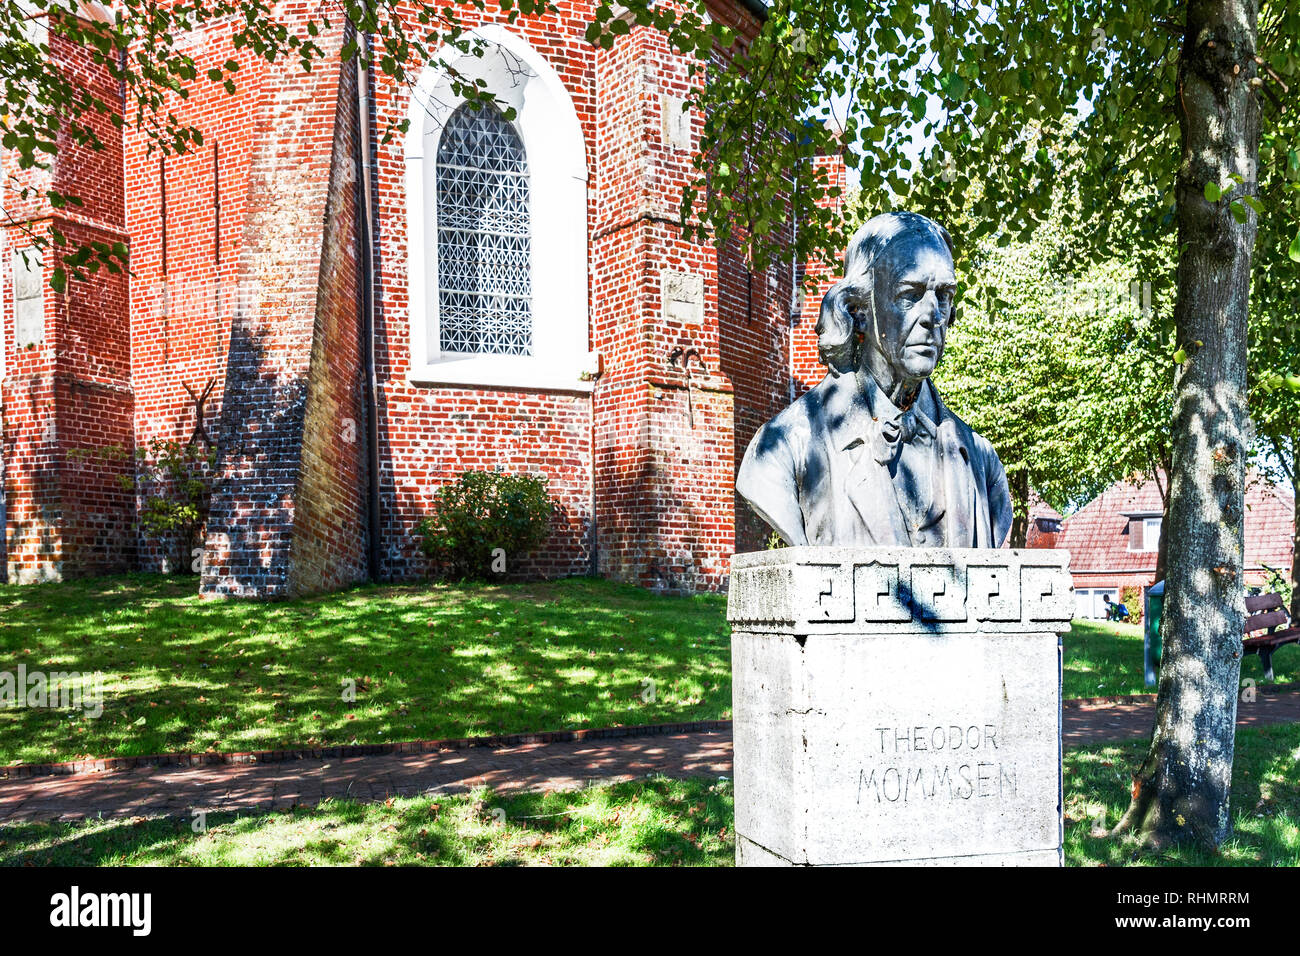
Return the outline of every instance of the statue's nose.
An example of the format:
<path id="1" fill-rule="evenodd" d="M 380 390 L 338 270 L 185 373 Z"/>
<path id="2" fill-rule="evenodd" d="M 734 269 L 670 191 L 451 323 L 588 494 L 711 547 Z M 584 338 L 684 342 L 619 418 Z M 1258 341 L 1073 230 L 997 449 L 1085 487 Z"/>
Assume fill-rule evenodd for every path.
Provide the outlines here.
<path id="1" fill-rule="evenodd" d="M 923 306 L 921 320 L 927 328 L 933 328 L 941 324 L 943 320 L 943 314 L 936 293 L 932 290 L 928 290 L 923 298 L 922 302 Z"/>

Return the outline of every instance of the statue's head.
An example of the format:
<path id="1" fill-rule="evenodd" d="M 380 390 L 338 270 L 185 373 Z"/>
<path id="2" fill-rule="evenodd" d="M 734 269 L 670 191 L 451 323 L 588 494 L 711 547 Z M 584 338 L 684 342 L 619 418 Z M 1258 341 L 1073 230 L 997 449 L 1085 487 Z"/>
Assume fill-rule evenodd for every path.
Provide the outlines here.
<path id="1" fill-rule="evenodd" d="M 893 212 L 873 217 L 853 235 L 845 255 L 845 276 L 823 298 L 817 328 L 820 359 L 836 374 L 864 367 L 880 378 L 885 374 L 894 382 L 918 381 L 932 374 L 942 355 L 946 333 L 952 319 L 955 282 L 951 238 L 946 230 L 925 216 L 909 212 Z"/>

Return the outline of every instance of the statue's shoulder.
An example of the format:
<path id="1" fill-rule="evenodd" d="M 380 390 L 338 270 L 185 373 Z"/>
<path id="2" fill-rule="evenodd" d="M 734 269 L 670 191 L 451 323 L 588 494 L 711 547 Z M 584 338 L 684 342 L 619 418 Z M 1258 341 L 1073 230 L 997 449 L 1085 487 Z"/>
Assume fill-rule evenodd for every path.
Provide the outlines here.
<path id="1" fill-rule="evenodd" d="M 851 402 L 856 386 L 853 376 L 839 375 L 830 372 L 815 386 L 807 391 L 783 410 L 773 421 L 786 416 L 785 420 L 790 424 L 798 424 L 812 431 L 825 427 L 829 410 Z"/>
<path id="2" fill-rule="evenodd" d="M 793 467 L 796 472 L 801 471 L 809 455 L 816 454 L 817 438 L 826 428 L 826 405 L 838 386 L 829 374 L 824 380 L 784 408 L 759 428 L 750 442 L 741 468 L 742 472 L 769 467 Z"/>
<path id="3" fill-rule="evenodd" d="M 760 430 L 778 434 L 788 441 L 805 440 L 824 422 L 827 400 L 836 387 L 832 376 L 828 375 L 817 385 L 800 396 L 770 419 Z"/>

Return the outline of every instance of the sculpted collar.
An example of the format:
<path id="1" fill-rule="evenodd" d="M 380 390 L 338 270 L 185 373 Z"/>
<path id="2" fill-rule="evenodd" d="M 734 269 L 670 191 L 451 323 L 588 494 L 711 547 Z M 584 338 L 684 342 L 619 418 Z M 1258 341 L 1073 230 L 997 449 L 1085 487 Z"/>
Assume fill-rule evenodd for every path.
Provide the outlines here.
<path id="1" fill-rule="evenodd" d="M 929 380 L 925 380 L 913 406 L 905 411 L 898 409 L 883 392 L 870 374 L 862 370 L 837 377 L 834 397 L 827 408 L 832 440 L 838 450 L 847 450 L 861 444 L 868 444 L 877 463 L 888 464 L 896 459 L 902 444 L 920 436 L 923 441 L 934 441 L 947 412 Z M 935 412 L 933 420 L 927 412 L 930 408 Z"/>

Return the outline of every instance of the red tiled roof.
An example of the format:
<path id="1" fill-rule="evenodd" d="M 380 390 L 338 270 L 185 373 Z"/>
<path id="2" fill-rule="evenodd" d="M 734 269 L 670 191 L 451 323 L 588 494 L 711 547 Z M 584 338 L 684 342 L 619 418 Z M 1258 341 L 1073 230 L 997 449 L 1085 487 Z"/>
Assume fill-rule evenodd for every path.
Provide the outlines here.
<path id="1" fill-rule="evenodd" d="M 1129 515 L 1161 515 L 1163 508 L 1159 488 L 1153 479 L 1139 486 L 1120 481 L 1065 520 L 1055 546 L 1070 551 L 1073 572 L 1126 571 L 1154 570 L 1157 552 L 1129 551 Z M 1294 497 L 1253 473 L 1246 484 L 1245 563 L 1247 570 L 1266 564 L 1287 575 L 1292 561 Z"/>
<path id="2" fill-rule="evenodd" d="M 1247 567 L 1266 564 L 1288 577 L 1293 554 L 1295 497 L 1262 479 L 1252 476 L 1247 485 L 1245 526 L 1246 530 L 1245 555 Z"/>

